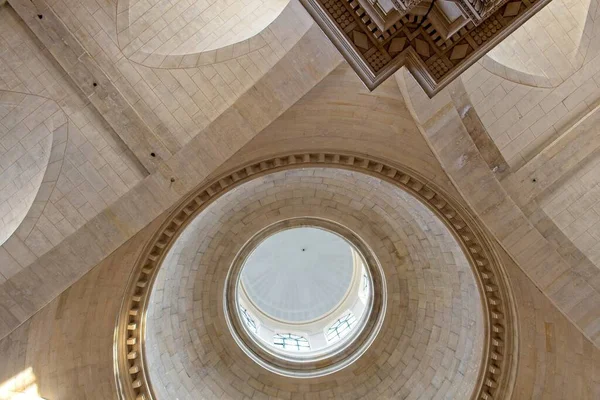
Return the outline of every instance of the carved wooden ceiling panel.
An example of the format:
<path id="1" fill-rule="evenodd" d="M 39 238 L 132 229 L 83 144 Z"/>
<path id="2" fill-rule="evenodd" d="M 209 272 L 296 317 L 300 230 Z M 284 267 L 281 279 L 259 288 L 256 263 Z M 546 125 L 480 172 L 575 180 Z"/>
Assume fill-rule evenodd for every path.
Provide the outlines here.
<path id="1" fill-rule="evenodd" d="M 429 96 L 433 96 L 550 1 L 546 0 L 454 0 L 422 0 L 300 0 L 303 4 L 361 78 L 367 87 L 372 90 L 401 67 L 406 65 Z"/>

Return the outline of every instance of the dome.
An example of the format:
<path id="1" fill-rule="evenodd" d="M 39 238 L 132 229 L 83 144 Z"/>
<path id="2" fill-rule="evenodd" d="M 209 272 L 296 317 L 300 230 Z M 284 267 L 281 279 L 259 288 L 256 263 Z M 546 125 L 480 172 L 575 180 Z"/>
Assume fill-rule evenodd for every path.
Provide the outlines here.
<path id="1" fill-rule="evenodd" d="M 245 262 L 242 274 L 242 285 L 250 301 L 262 312 L 272 318 L 294 323 L 301 323 L 319 319 L 328 314 L 342 301 L 348 292 L 352 281 L 354 268 L 352 249 L 350 244 L 336 234 L 312 227 L 300 227 L 285 230 L 274 234 L 258 245 Z"/>
<path id="2" fill-rule="evenodd" d="M 379 273 L 367 248 L 346 228 L 329 220 L 306 217 L 285 218 L 258 231 L 237 254 L 232 266 L 225 294 L 225 306 L 233 336 L 242 349 L 259 364 L 276 373 L 289 376 L 326 374 L 351 362 L 335 362 L 335 367 L 317 371 L 302 371 L 308 364 L 320 362 L 352 347 L 364 351 L 368 346 L 364 332 L 369 321 L 380 320 L 381 307 L 374 307 L 375 297 L 380 305 L 384 290 L 381 283 L 377 284 L 379 293 L 373 297 L 373 272 Z M 367 337 L 374 337 L 376 330 L 368 329 Z M 257 353 L 262 355 L 255 359 Z"/>
<path id="3" fill-rule="evenodd" d="M 336 398 L 364 398 L 382 393 L 366 393 L 359 388 L 376 377 L 401 383 L 385 396 L 418 397 L 422 387 L 434 387 L 436 376 L 444 376 L 452 385 L 435 386 L 437 397 L 462 398 L 476 390 L 485 334 L 479 293 L 468 259 L 444 223 L 426 206 L 402 188 L 372 176 L 336 168 L 309 168 L 278 171 L 245 181 L 213 201 L 187 224 L 163 260 L 149 297 L 143 349 L 150 383 L 157 399 L 190 398 L 218 398 L 223 392 L 212 392 L 206 381 L 207 375 L 223 390 L 238 386 L 244 376 L 258 376 L 265 393 L 289 393 L 289 397 L 302 395 L 302 387 L 316 387 L 315 396 L 326 397 L 330 387 L 336 387 Z M 432 373 L 425 375 L 411 368 L 416 348 L 424 354 L 446 354 L 453 362 L 426 362 Z M 317 283 L 328 296 L 305 302 L 300 285 Z M 292 300 L 301 299 L 291 306 L 275 295 Z M 240 375 L 222 372 L 225 364 Z M 270 289 L 281 284 L 282 290 Z"/>

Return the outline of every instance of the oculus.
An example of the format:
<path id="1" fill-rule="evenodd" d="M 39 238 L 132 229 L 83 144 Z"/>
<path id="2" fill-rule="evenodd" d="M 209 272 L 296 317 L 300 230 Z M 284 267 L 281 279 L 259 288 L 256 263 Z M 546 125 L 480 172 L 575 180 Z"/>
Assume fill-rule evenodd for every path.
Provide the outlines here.
<path id="1" fill-rule="evenodd" d="M 279 222 L 256 234 L 241 250 L 233 264 L 226 285 L 224 304 L 230 330 L 243 351 L 260 365 L 278 374 L 295 377 L 315 377 L 335 372 L 355 361 L 370 345 L 382 323 L 385 305 L 385 285 L 381 270 L 371 252 L 358 237 L 345 228 L 333 222 L 311 218 L 299 218 Z"/>

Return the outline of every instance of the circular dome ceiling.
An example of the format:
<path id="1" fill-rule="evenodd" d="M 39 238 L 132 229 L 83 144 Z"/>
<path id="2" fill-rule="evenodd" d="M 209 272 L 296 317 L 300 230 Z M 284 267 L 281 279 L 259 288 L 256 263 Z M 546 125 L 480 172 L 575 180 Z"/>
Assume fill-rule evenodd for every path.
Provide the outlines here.
<path id="1" fill-rule="evenodd" d="M 157 400 L 179 398 L 230 398 L 260 396 L 278 398 L 304 397 L 367 398 L 420 397 L 426 392 L 430 397 L 449 398 L 469 398 L 477 387 L 482 364 L 485 325 L 481 298 L 474 275 L 461 246 L 438 216 L 405 190 L 381 179 L 358 172 L 339 168 L 310 168 L 274 172 L 245 182 L 226 192 L 199 213 L 178 237 L 162 262 L 151 290 L 145 315 L 145 337 L 143 348 L 149 381 Z M 224 307 L 230 271 L 243 249 L 259 232 L 280 222 L 300 218 L 312 218 L 330 221 L 346 228 L 363 241 L 368 251 L 350 241 L 366 259 L 371 252 L 382 270 L 388 295 L 381 302 L 387 304 L 380 330 L 363 355 L 344 367 L 329 374 L 300 379 L 268 370 L 245 352 L 233 336 Z M 248 377 L 255 377 L 255 385 L 248 387 Z M 394 384 L 382 387 L 386 381 Z M 374 379 L 382 384 L 373 385 Z"/>
<path id="2" fill-rule="evenodd" d="M 255 362 L 271 372 L 288 377 L 316 377 L 333 373 L 350 365 L 367 350 L 379 331 L 385 314 L 385 301 L 387 294 L 382 271 L 374 255 L 357 235 L 342 225 L 326 219 L 310 217 L 284 218 L 257 231 L 238 252 L 230 268 L 224 294 L 224 308 L 227 324 L 237 344 Z M 244 288 L 246 283 L 257 288 L 252 299 Z M 289 316 L 288 320 L 277 318 L 273 314 Z"/>
<path id="3" fill-rule="evenodd" d="M 351 285 L 354 269 L 353 264 L 352 247 L 344 239 L 333 233 L 313 227 L 299 227 L 278 232 L 267 238 L 256 247 L 244 264 L 242 272 L 242 285 L 250 301 L 263 313 L 274 319 L 295 323 L 302 323 L 321 318 L 331 312 L 344 299 Z"/>

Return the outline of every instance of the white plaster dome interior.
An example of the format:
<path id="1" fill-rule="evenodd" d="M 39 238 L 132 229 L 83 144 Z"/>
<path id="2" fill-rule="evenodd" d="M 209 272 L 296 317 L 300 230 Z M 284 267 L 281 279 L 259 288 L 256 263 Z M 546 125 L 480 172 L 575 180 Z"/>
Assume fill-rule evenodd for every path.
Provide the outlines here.
<path id="1" fill-rule="evenodd" d="M 370 274 L 366 269 L 362 255 L 345 239 L 339 235 L 316 226 L 300 225 L 280 229 L 262 239 L 243 262 L 236 290 L 237 311 L 245 329 L 259 345 L 264 345 L 276 353 L 301 354 L 303 362 L 311 355 L 319 355 L 321 359 L 329 353 L 337 350 L 357 336 L 356 331 L 364 327 L 366 317 L 370 315 L 372 303 Z M 283 221 L 283 224 L 292 224 L 303 219 Z"/>
<path id="2" fill-rule="evenodd" d="M 235 0 L 174 0 L 145 1 L 135 0 L 121 0 L 119 9 L 122 10 L 118 15 L 120 29 L 119 34 L 120 45 L 130 53 L 142 50 L 145 54 L 166 55 L 186 55 L 212 51 L 242 42 L 259 34 L 275 20 L 290 0 L 253 0 L 249 1 Z"/>
<path id="3" fill-rule="evenodd" d="M 319 319 L 332 312 L 348 293 L 354 274 L 352 249 L 349 244 L 335 234 L 317 228 L 301 227 L 281 231 L 265 239 L 252 253 L 245 262 L 242 273 L 242 286 L 249 300 L 256 308 L 269 317 L 283 322 L 300 323 Z"/>
<path id="4" fill-rule="evenodd" d="M 485 326 L 480 295 L 472 270 L 460 246 L 441 220 L 421 202 L 398 186 L 359 172 L 340 169 L 315 167 L 275 172 L 246 182 L 225 193 L 200 212 L 178 237 L 163 261 L 151 290 L 146 317 L 144 351 L 149 383 L 155 399 L 234 398 L 252 381 L 252 391 L 243 391 L 243 396 L 281 398 L 418 398 L 422 396 L 442 398 L 468 398 L 475 390 L 482 363 Z M 232 334 L 224 299 L 228 290 L 228 277 L 246 246 L 264 230 L 299 219 L 325 221 L 348 230 L 365 245 L 363 249 L 346 234 L 336 237 L 339 247 L 329 245 L 332 238 L 321 240 L 314 234 L 336 235 L 310 223 L 296 229 L 279 229 L 263 237 L 246 253 L 250 268 L 240 279 L 252 295 L 264 299 L 263 309 L 250 311 L 251 317 L 258 319 L 273 314 L 289 326 L 314 322 L 326 315 L 340 320 L 351 307 L 343 306 L 344 298 L 351 297 L 356 277 L 375 263 L 383 274 L 369 277 L 366 295 L 378 299 L 377 277 L 384 279 L 387 294 L 380 325 L 363 352 L 341 367 L 321 375 L 298 377 L 276 373 L 255 360 L 241 347 Z M 289 305 L 285 301 L 303 298 L 292 289 L 281 295 L 282 288 L 272 289 L 261 285 L 300 285 L 302 281 L 295 272 L 286 277 L 279 276 L 278 268 L 289 269 L 295 267 L 283 254 L 304 249 L 325 250 L 328 262 L 321 261 L 309 267 L 310 253 L 293 261 L 305 266 L 322 288 L 330 287 L 328 295 Z M 348 264 L 357 248 L 365 263 Z M 357 295 L 365 299 L 364 281 L 359 279 Z M 265 256 L 259 245 L 270 236 L 274 242 L 265 242 Z M 293 235 L 304 235 L 310 229 L 311 235 L 304 241 Z M 345 240 L 351 241 L 354 248 L 350 250 Z M 276 236 L 287 231 L 288 238 Z M 255 260 L 250 253 L 257 248 Z M 367 322 L 364 333 L 372 326 Z"/>

